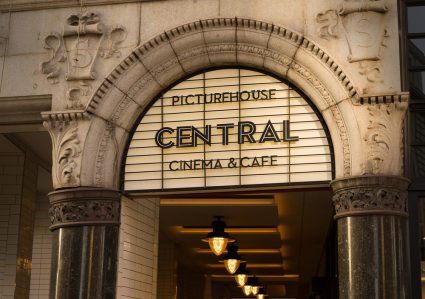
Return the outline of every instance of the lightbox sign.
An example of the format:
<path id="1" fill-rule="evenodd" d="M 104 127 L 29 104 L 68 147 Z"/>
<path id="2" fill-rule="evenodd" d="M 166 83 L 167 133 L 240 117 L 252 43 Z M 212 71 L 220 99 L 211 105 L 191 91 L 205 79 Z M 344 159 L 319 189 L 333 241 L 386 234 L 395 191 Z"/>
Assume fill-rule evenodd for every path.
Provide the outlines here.
<path id="1" fill-rule="evenodd" d="M 263 185 L 283 185 L 306 182 L 326 182 L 332 180 L 332 163 L 330 147 L 326 133 L 316 113 L 307 101 L 295 90 L 285 83 L 273 77 L 254 71 L 242 69 L 220 69 L 206 72 L 192 77 L 180 83 L 157 99 L 142 117 L 129 146 L 125 168 L 124 185 L 125 191 L 155 191 L 181 189 L 197 189 L 219 187 L 245 187 Z"/>

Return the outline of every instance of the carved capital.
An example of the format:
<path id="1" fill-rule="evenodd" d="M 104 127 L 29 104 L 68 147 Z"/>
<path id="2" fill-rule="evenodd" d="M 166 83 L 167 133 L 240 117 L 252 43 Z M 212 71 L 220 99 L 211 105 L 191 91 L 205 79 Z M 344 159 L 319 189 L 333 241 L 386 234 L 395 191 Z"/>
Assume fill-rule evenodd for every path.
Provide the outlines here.
<path id="1" fill-rule="evenodd" d="M 381 176 L 365 175 L 363 176 L 353 177 L 336 180 L 330 183 L 334 191 L 333 202 L 336 213 L 335 218 L 337 218 L 359 215 L 383 214 L 403 216 L 407 216 L 407 189 L 409 182 L 406 178 L 395 176 Z"/>
<path id="2" fill-rule="evenodd" d="M 408 103 L 406 102 L 396 102 L 388 104 L 373 104 L 365 105 L 366 110 L 362 113 L 367 113 L 367 117 L 363 116 L 364 120 L 361 127 L 365 149 L 364 154 L 364 160 L 362 166 L 362 174 L 369 174 L 398 175 L 403 173 L 403 139 L 404 119 Z"/>
<path id="3" fill-rule="evenodd" d="M 50 229 L 54 230 L 61 227 L 95 225 L 106 225 L 104 224 L 117 225 L 120 223 L 120 193 L 115 190 L 99 188 L 83 188 L 65 189 L 49 193 L 49 197 L 51 205 L 49 212 L 51 223 Z"/>
<path id="4" fill-rule="evenodd" d="M 81 160 L 84 147 L 84 143 L 88 125 L 88 114 L 83 111 L 75 110 L 68 113 L 60 112 L 54 113 L 50 112 L 42 113 L 43 120 L 45 120 L 43 124 L 50 134 L 52 142 L 52 162 L 53 160 L 52 175 L 54 189 L 72 187 L 76 187 L 80 185 Z"/>

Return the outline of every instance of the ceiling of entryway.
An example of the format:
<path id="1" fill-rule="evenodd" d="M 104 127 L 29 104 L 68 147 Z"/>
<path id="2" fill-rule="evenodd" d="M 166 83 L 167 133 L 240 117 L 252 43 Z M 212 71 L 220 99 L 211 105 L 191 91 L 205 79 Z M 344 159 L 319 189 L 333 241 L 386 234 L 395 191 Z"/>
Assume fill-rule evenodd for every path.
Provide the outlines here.
<path id="1" fill-rule="evenodd" d="M 208 248 L 208 244 L 202 242 L 201 238 L 211 231 L 211 222 L 216 215 L 224 216 L 227 226 L 226 231 L 238 241 L 239 253 L 247 262 L 247 268 L 251 273 L 256 274 L 267 287 L 270 296 L 282 298 L 303 298 L 308 295 L 310 282 L 313 276 L 320 276 L 323 269 L 325 243 L 332 219 L 331 191 L 324 189 L 286 192 L 276 192 L 221 195 L 207 194 L 199 196 L 184 196 L 163 198 L 161 202 L 160 219 L 160 230 L 179 247 L 180 262 L 204 272 L 211 274 L 214 282 L 227 283 L 236 289 L 234 279 L 226 273 L 223 264 L 219 262 L 220 258 L 215 256 Z M 286 296 L 283 292 L 282 284 L 286 289 Z"/>

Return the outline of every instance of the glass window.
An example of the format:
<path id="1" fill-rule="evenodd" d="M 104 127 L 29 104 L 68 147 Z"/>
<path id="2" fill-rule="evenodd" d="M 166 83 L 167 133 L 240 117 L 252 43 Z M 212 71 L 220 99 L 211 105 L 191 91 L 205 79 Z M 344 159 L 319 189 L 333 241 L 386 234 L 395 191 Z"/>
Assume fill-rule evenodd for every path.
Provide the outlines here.
<path id="1" fill-rule="evenodd" d="M 410 66 L 425 65 L 425 37 L 423 38 L 413 38 L 409 40 L 409 48 L 411 55 L 414 59 L 414 60 L 410 62 Z"/>
<path id="2" fill-rule="evenodd" d="M 425 31 L 425 5 L 421 6 L 415 6 L 409 7 L 407 8 L 408 20 L 408 33 L 421 33 Z"/>
<path id="3" fill-rule="evenodd" d="M 415 71 L 411 70 L 409 74 L 409 78 L 411 95 L 412 98 L 420 99 L 424 99 L 425 97 L 425 70 L 421 71 L 423 70 Z"/>

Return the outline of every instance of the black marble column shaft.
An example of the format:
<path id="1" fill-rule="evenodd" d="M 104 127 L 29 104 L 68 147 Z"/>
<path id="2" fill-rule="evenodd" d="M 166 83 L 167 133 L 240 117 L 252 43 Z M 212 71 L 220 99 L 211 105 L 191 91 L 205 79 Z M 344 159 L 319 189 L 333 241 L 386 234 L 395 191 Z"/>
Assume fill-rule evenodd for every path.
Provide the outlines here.
<path id="1" fill-rule="evenodd" d="M 402 299 L 409 298 L 409 268 L 407 239 L 407 191 L 408 181 L 401 177 L 369 175 L 349 178 L 333 181 L 331 185 L 334 190 L 333 202 L 335 207 L 338 230 L 338 265 L 339 299 Z"/>
<path id="2" fill-rule="evenodd" d="M 50 299 L 114 299 L 116 291 L 117 263 L 120 207 L 120 196 L 117 191 L 97 188 L 76 188 L 56 191 L 49 194 L 51 205 L 50 212 L 53 234 L 53 245 L 50 294 Z"/>

